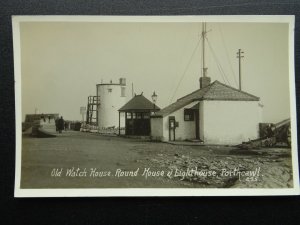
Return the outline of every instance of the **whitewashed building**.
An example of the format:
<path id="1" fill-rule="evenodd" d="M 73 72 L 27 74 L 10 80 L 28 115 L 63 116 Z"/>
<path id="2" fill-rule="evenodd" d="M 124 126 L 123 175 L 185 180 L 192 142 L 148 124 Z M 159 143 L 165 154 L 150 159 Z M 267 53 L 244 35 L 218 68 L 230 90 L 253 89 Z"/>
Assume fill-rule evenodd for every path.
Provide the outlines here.
<path id="1" fill-rule="evenodd" d="M 120 78 L 118 83 L 113 83 L 112 81 L 109 83 L 104 83 L 98 84 L 96 85 L 97 91 L 97 97 L 99 97 L 100 101 L 100 103 L 97 111 L 98 115 L 98 125 L 99 129 L 111 128 L 113 127 L 117 128 L 119 125 L 119 114 L 118 109 L 119 109 L 127 102 L 126 93 L 126 79 L 124 78 Z M 123 127 L 125 126 L 124 122 L 119 126 Z"/>
<path id="2" fill-rule="evenodd" d="M 218 81 L 211 82 L 211 78 L 206 75 L 208 69 L 205 65 L 205 43 L 207 31 L 206 30 L 206 23 L 203 23 L 202 28 L 202 77 L 199 78 L 201 88 L 179 99 L 172 104 L 164 108 L 151 117 L 151 138 L 155 140 L 167 141 L 186 140 L 196 140 L 201 141 L 205 144 L 229 144 L 227 145 L 237 144 L 250 139 L 257 139 L 259 136 L 259 123 L 262 122 L 262 110 L 259 102 L 260 98 L 241 90 L 241 78 L 239 72 L 239 90 Z M 239 59 L 241 59 L 241 52 L 239 49 Z"/>
<path id="3" fill-rule="evenodd" d="M 195 140 L 203 141 L 204 144 L 237 144 L 250 139 L 256 139 L 259 135 L 259 124 L 262 120 L 261 109 L 259 102 L 260 98 L 222 83 L 217 80 L 210 84 L 210 77 L 200 77 L 200 89 L 197 90 L 179 99 L 172 104 L 164 108 L 151 117 L 151 139 L 164 141 Z"/>

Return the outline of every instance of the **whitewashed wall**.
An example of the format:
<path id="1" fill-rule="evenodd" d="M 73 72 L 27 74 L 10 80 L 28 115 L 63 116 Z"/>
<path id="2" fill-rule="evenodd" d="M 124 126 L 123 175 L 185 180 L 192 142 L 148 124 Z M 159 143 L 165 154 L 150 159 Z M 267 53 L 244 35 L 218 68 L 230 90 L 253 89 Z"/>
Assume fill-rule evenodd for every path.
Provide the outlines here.
<path id="1" fill-rule="evenodd" d="M 168 115 L 163 118 L 151 118 L 151 136 L 158 138 L 159 136 L 162 141 L 169 141 L 169 116 L 175 116 L 175 118 L 176 122 L 179 122 L 179 127 L 176 127 L 175 134 L 175 139 L 178 140 L 195 139 L 195 121 L 184 121 L 184 108 L 190 108 L 196 104 L 198 103 L 196 102 L 193 103 L 188 105 Z"/>
<path id="2" fill-rule="evenodd" d="M 111 127 L 113 126 L 118 127 L 119 125 L 119 115 L 118 111 L 126 102 L 126 97 L 121 97 L 121 87 L 125 87 L 126 89 L 126 86 L 105 84 L 106 85 L 97 85 L 97 93 L 99 97 L 100 95 L 100 106 L 98 112 L 98 125 L 100 129 L 102 128 Z M 125 127 L 125 122 L 124 115 L 122 112 L 121 117 L 121 127 Z M 111 93 L 110 91 L 109 93 L 108 89 L 112 89 Z"/>
<path id="3" fill-rule="evenodd" d="M 199 117 L 200 135 L 200 139 L 204 141 L 205 144 L 238 144 L 244 141 L 248 141 L 250 139 L 256 139 L 259 135 L 259 123 L 262 122 L 262 110 L 257 101 L 200 101 Z M 175 120 L 179 123 L 179 127 L 176 128 L 175 135 L 176 140 L 194 139 L 196 135 L 195 128 L 195 121 L 184 121 L 184 108 L 190 108 L 198 102 L 194 102 L 162 118 L 151 118 L 151 135 L 156 140 L 169 141 L 169 116 L 175 116 Z"/>
<path id="4" fill-rule="evenodd" d="M 150 119 L 151 131 L 151 139 L 153 140 L 162 141 L 163 139 L 163 128 L 162 130 L 163 122 L 162 123 L 163 119 L 163 118 L 152 118 Z"/>
<path id="5" fill-rule="evenodd" d="M 201 125 L 200 135 L 205 144 L 238 144 L 243 141 L 247 141 L 250 139 L 254 139 L 258 138 L 259 134 L 259 124 L 262 120 L 261 109 L 258 105 L 258 101 L 203 101 L 201 105 L 203 112 L 200 113 L 200 127 Z"/>
<path id="6" fill-rule="evenodd" d="M 200 134 L 200 138 L 203 142 L 204 140 L 204 125 L 203 127 L 204 122 L 203 124 L 204 118 L 204 112 L 203 105 L 204 105 L 203 101 L 200 102 L 199 111 L 199 120 Z"/>

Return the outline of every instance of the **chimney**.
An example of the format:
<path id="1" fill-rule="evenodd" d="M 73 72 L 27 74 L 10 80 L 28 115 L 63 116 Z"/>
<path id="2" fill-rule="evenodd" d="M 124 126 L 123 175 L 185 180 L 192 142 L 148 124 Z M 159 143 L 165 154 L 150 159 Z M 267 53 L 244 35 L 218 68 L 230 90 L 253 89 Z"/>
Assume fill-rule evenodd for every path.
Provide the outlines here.
<path id="1" fill-rule="evenodd" d="M 199 82 L 200 80 L 200 89 L 205 87 L 209 85 L 210 85 L 211 81 L 211 78 L 209 77 L 200 77 Z"/>
<path id="2" fill-rule="evenodd" d="M 126 86 L 126 78 L 120 78 L 119 81 L 120 85 L 125 86 Z"/>

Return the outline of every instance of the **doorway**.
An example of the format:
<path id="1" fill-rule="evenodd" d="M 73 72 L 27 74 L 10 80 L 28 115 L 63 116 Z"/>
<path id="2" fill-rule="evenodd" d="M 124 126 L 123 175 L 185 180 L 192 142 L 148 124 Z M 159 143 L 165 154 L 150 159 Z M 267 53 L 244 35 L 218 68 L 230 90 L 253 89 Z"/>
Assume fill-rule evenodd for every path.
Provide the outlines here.
<path id="1" fill-rule="evenodd" d="M 169 141 L 175 141 L 175 133 L 176 125 L 175 116 L 170 116 L 169 119 Z"/>

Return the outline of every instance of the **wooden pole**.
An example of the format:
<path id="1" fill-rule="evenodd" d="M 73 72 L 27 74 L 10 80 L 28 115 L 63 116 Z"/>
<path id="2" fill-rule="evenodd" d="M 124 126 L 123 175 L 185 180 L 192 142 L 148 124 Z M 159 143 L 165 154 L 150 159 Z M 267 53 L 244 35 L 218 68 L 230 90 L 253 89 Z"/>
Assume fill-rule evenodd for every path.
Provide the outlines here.
<path id="1" fill-rule="evenodd" d="M 241 55 L 243 54 L 241 53 L 245 53 L 240 49 L 238 49 L 237 56 L 237 57 L 239 61 L 239 90 L 242 90 L 242 83 L 241 78 L 242 80 L 241 75 L 241 58 L 245 57 Z"/>

